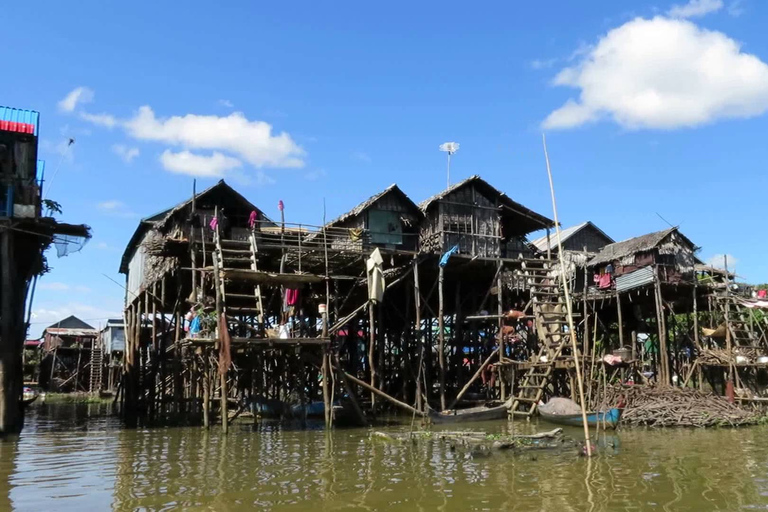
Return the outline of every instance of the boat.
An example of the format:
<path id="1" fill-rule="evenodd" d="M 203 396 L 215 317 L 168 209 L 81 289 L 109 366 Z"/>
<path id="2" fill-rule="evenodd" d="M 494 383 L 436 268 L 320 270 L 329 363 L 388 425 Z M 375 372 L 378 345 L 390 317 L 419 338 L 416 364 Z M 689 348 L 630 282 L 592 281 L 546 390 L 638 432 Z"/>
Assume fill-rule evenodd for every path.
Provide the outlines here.
<path id="1" fill-rule="evenodd" d="M 607 411 L 595 412 L 587 412 L 587 424 L 591 427 L 602 427 L 603 425 L 615 429 L 619 422 L 622 414 L 622 409 L 618 408 L 612 408 Z M 539 407 L 539 414 L 542 419 L 551 423 L 573 426 L 583 426 L 583 418 L 581 413 L 577 414 L 554 414 L 543 411 Z"/>
<path id="2" fill-rule="evenodd" d="M 429 409 L 429 416 L 433 423 L 439 424 L 444 423 L 455 423 L 496 420 L 506 418 L 513 401 L 511 398 L 505 402 L 490 402 L 481 406 L 464 409 L 453 409 L 440 412 Z"/>
<path id="3" fill-rule="evenodd" d="M 297 404 L 290 407 L 289 409 L 291 417 L 303 419 L 320 419 L 324 418 L 325 412 L 325 406 L 323 401 L 314 401 L 306 404 Z M 335 418 L 347 417 L 348 409 L 337 400 L 332 406 L 332 411 Z"/>
<path id="4" fill-rule="evenodd" d="M 23 407 L 26 407 L 32 403 L 37 400 L 40 395 L 40 393 L 33 389 L 28 387 L 24 387 L 23 390 L 22 400 L 21 402 Z"/>

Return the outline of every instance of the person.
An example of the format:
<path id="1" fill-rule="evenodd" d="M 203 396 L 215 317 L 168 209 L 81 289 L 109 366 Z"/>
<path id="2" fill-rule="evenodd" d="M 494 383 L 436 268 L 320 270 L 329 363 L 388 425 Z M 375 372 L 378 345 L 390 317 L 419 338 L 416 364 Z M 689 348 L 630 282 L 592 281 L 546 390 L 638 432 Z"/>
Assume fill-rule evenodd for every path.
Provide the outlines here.
<path id="1" fill-rule="evenodd" d="M 231 239 L 231 229 L 230 222 L 228 218 L 225 214 L 223 207 L 219 214 L 219 227 L 220 233 L 223 239 Z"/>

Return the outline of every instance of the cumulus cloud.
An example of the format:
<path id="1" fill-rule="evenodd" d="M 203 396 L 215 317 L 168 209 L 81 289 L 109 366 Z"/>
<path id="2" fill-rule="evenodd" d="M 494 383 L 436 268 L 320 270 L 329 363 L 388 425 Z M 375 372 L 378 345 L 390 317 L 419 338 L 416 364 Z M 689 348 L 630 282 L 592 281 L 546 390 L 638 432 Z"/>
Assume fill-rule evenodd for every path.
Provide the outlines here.
<path id="1" fill-rule="evenodd" d="M 727 118 L 746 118 L 761 115 L 768 109 L 768 66 L 756 56 L 742 52 L 739 44 L 722 33 L 703 29 L 688 21 L 659 16 L 652 19 L 637 18 L 609 32 L 574 65 L 561 70 L 554 79 L 554 85 L 580 88 L 579 99 L 571 99 L 550 114 L 543 123 L 544 128 L 571 128 L 602 119 L 610 119 L 628 129 L 671 129 L 697 126 Z"/>
<path id="2" fill-rule="evenodd" d="M 58 102 L 58 107 L 61 112 L 70 113 L 74 111 L 80 104 L 84 104 L 93 101 L 94 93 L 90 88 L 82 86 L 74 89 Z"/>
<path id="3" fill-rule="evenodd" d="M 273 134 L 271 125 L 262 121 L 250 121 L 239 111 L 224 117 L 209 115 L 188 114 L 184 116 L 175 116 L 163 119 L 156 117 L 150 106 L 142 106 L 133 118 L 125 122 L 126 131 L 135 139 L 160 142 L 184 147 L 186 149 L 205 149 L 231 152 L 256 167 L 294 168 L 303 167 L 304 150 L 294 142 L 290 135 L 286 133 Z M 219 156 L 215 153 L 210 157 L 228 169 L 233 167 L 235 158 Z M 200 161 L 197 155 L 192 155 L 188 150 L 176 154 L 175 160 Z"/>
<path id="4" fill-rule="evenodd" d="M 733 270 L 738 262 L 737 258 L 730 254 L 717 254 L 708 259 L 706 263 L 711 266 L 716 268 L 725 269 L 726 257 L 727 257 L 728 270 Z"/>
<path id="5" fill-rule="evenodd" d="M 687 4 L 679 5 L 673 5 L 671 9 L 667 12 L 669 16 L 675 18 L 681 18 L 700 17 L 705 15 L 722 9 L 724 4 L 722 0 L 690 0 Z"/>
<path id="6" fill-rule="evenodd" d="M 138 148 L 134 147 L 128 147 L 124 145 L 120 144 L 116 144 L 112 146 L 113 152 L 123 159 L 127 163 L 131 163 L 132 160 L 139 156 L 140 152 Z"/>
<path id="7" fill-rule="evenodd" d="M 86 121 L 96 125 L 105 127 L 110 129 L 114 127 L 118 124 L 118 120 L 113 116 L 109 114 L 105 113 L 95 114 L 84 112 L 80 112 L 79 115 L 80 118 Z"/>
<path id="8" fill-rule="evenodd" d="M 241 161 L 218 152 L 214 152 L 209 156 L 196 154 L 186 150 L 175 153 L 169 150 L 165 150 L 160 157 L 160 161 L 166 170 L 176 173 L 200 177 L 219 177 L 224 175 L 228 171 L 242 166 Z"/>

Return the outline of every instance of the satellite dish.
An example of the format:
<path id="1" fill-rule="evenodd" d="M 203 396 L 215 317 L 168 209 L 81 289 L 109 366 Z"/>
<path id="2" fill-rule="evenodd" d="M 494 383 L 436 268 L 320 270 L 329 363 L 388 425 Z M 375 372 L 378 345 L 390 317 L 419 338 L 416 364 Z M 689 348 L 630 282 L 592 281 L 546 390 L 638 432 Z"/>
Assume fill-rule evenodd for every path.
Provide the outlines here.
<path id="1" fill-rule="evenodd" d="M 455 142 L 445 142 L 439 146 L 440 151 L 446 152 L 450 155 L 451 155 L 457 152 L 459 148 L 459 143 Z"/>

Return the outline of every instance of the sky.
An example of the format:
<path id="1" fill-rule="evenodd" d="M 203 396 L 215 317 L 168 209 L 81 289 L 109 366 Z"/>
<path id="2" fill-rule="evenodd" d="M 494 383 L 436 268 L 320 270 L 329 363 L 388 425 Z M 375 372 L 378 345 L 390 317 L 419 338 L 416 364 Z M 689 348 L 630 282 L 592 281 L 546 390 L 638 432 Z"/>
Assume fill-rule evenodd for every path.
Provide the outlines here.
<path id="1" fill-rule="evenodd" d="M 46 196 L 63 205 L 62 221 L 90 224 L 94 237 L 81 252 L 59 259 L 49 252 L 52 271 L 40 280 L 34 299 L 31 336 L 71 313 L 96 326 L 122 312 L 124 276 L 118 273 L 120 257 L 139 220 L 190 197 L 194 178 L 199 190 L 224 179 L 271 216 L 278 217 L 277 201 L 284 200 L 287 221 L 317 225 L 342 213 L 394 182 L 418 203 L 446 185 L 446 155 L 437 148 L 449 140 L 461 144 L 450 165 L 452 182 L 477 173 L 520 203 L 551 218 L 552 212 L 541 135 L 546 133 L 561 223 L 566 227 L 589 219 L 617 241 L 675 225 L 701 248 L 699 257 L 722 265 L 723 254 L 746 282 L 768 282 L 768 239 L 759 232 L 765 218 L 768 106 L 768 3 L 756 0 L 698 0 L 663 3 L 635 1 L 463 2 L 201 2 L 127 2 L 73 1 L 14 2 L 3 7 L 0 55 L 8 71 L 0 82 L 0 104 L 40 111 L 40 156 L 47 161 Z"/>

